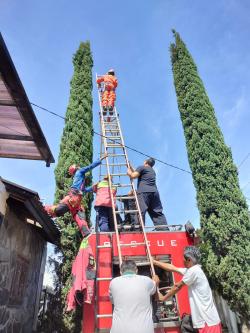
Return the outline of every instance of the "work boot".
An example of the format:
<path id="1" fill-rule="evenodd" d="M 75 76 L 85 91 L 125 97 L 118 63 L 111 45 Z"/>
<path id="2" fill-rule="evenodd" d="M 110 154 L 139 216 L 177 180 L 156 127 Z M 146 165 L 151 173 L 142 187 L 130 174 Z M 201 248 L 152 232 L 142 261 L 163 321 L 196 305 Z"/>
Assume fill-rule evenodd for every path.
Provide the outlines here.
<path id="1" fill-rule="evenodd" d="M 109 107 L 109 112 L 111 113 L 112 112 L 113 114 L 113 106 L 109 106 L 108 109 Z"/>

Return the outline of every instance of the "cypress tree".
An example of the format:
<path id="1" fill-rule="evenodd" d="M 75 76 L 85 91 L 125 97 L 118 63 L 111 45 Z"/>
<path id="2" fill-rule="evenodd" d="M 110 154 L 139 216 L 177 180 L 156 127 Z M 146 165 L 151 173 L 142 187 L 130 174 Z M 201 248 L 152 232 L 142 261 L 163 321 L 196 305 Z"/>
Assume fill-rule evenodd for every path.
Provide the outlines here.
<path id="1" fill-rule="evenodd" d="M 231 308 L 236 311 L 245 319 L 249 316 L 250 310 L 250 264 L 250 248 L 249 244 L 250 236 L 250 222 L 247 203 L 240 189 L 239 184 L 237 169 L 233 162 L 231 150 L 226 145 L 213 108 L 210 102 L 194 61 L 178 33 L 173 30 L 175 39 L 170 48 L 173 73 L 178 105 L 184 130 L 189 161 L 197 194 L 197 201 L 200 214 L 202 245 L 203 259 L 202 263 L 211 284 L 228 302 Z"/>
<path id="2" fill-rule="evenodd" d="M 61 141 L 59 157 L 57 166 L 55 170 L 56 187 L 55 200 L 57 202 L 63 198 L 67 193 L 73 180 L 68 174 L 68 169 L 71 164 L 78 164 L 82 166 L 90 164 L 92 161 L 93 152 L 92 139 L 92 117 L 92 73 L 93 61 L 89 42 L 81 43 L 77 51 L 73 57 L 74 73 L 70 85 L 71 85 L 69 102 L 66 114 L 65 124 Z M 76 224 L 69 213 L 62 217 L 57 219 L 61 232 L 61 240 L 62 262 L 57 271 L 62 288 L 60 288 L 61 300 L 64 310 L 62 314 L 62 332 L 81 332 L 81 309 L 73 313 L 65 313 L 66 301 L 66 297 L 71 284 L 71 269 L 72 263 L 78 251 L 81 239 L 81 235 L 78 231 Z M 86 212 L 87 218 L 89 221 L 92 199 L 92 194 L 84 195 L 83 202 Z M 86 179 L 86 184 L 91 183 L 92 179 L 91 174 Z"/>

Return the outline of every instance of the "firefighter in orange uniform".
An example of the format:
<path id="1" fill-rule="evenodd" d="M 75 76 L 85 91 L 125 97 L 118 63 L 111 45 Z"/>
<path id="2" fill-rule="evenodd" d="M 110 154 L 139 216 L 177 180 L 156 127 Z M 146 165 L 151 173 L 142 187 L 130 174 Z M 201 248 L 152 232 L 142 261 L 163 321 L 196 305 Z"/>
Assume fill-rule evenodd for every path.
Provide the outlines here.
<path id="1" fill-rule="evenodd" d="M 99 89 L 101 86 L 101 84 L 103 84 L 102 101 L 103 112 L 104 111 L 108 111 L 112 112 L 114 107 L 114 105 L 116 98 L 115 90 L 118 84 L 117 78 L 115 77 L 115 73 L 113 69 L 110 69 L 106 74 L 97 78 L 97 82 Z"/>

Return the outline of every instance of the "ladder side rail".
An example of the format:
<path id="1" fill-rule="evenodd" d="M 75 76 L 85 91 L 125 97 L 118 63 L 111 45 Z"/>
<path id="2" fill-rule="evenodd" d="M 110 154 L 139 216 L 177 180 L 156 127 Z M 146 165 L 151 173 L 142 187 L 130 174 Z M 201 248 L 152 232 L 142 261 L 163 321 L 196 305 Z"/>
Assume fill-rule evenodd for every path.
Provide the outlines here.
<path id="1" fill-rule="evenodd" d="M 138 199 L 133 180 L 130 179 L 133 191 L 135 197 L 136 205 L 139 214 L 139 218 L 143 233 L 147 251 L 148 256 L 150 263 L 152 275 L 155 275 L 155 271 L 151 254 L 145 229 L 144 224 Z M 119 130 L 121 139 L 121 143 L 123 147 L 125 156 L 126 164 L 127 162 L 127 167 L 129 167 L 129 162 L 126 149 L 125 146 L 123 135 L 121 130 L 119 118 L 117 116 L 117 123 Z M 117 115 L 116 109 L 115 107 L 115 112 Z"/>
<path id="2" fill-rule="evenodd" d="M 99 306 L 98 308 L 98 303 L 99 285 L 97 277 L 95 280 L 95 288 L 94 309 L 95 327 L 96 329 L 98 326 L 98 314 Z M 95 222 L 96 241 L 96 251 L 95 255 L 96 265 L 96 275 L 98 275 L 99 267 L 99 259 L 100 255 L 99 252 L 100 236 L 100 232 L 98 231 L 97 218 Z"/>
<path id="3" fill-rule="evenodd" d="M 109 188 L 111 196 L 112 207 L 112 211 L 113 215 L 115 229 L 117 244 L 119 260 L 120 265 L 121 267 L 122 261 L 121 248 L 120 244 L 119 233 L 117 224 L 117 220 L 116 216 L 115 207 L 114 198 L 112 194 L 112 181 L 110 175 L 110 168 L 108 158 L 108 156 L 107 155 L 106 162 L 107 170 L 109 182 Z M 98 87 L 98 94 L 100 110 L 101 114 L 100 114 L 102 133 L 104 141 L 104 150 L 106 154 L 107 152 L 107 140 L 105 134 L 105 130 L 103 114 L 102 110 L 101 97 L 100 91 Z"/>
<path id="4" fill-rule="evenodd" d="M 104 147 L 103 141 L 103 137 L 101 137 L 101 143 L 100 152 L 100 156 L 102 156 L 103 150 L 103 145 Z M 101 181 L 102 169 L 102 165 L 101 163 L 99 170 L 99 181 Z M 100 120 L 100 128 L 101 126 L 101 118 Z"/>

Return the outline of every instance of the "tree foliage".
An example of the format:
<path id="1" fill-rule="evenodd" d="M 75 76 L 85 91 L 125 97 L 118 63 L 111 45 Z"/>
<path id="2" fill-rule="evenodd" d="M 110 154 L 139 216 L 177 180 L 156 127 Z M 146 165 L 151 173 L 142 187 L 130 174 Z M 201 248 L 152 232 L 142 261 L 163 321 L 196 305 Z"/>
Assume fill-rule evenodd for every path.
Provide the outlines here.
<path id="1" fill-rule="evenodd" d="M 203 266 L 213 287 L 229 302 L 231 308 L 239 312 L 246 319 L 250 312 L 250 264 L 250 222 L 247 203 L 240 189 L 239 184 L 237 169 L 233 162 L 231 150 L 226 145 L 221 131 L 217 121 L 216 116 L 194 62 L 179 34 L 174 31 L 175 43 L 171 44 L 171 59 L 178 104 L 185 135 L 189 161 L 197 194 L 197 199 L 201 222 L 203 244 L 201 248 L 203 252 Z"/>
<path id="2" fill-rule="evenodd" d="M 55 202 L 61 200 L 68 192 L 73 179 L 68 174 L 68 169 L 71 164 L 77 164 L 82 166 L 90 164 L 92 160 L 93 151 L 92 140 L 92 70 L 93 62 L 90 47 L 90 42 L 85 43 L 81 43 L 77 51 L 73 57 L 74 73 L 70 85 L 71 85 L 69 102 L 66 114 L 66 119 L 60 146 L 60 151 L 57 166 L 55 170 L 56 185 Z M 62 304 L 58 304 L 59 308 L 63 310 L 61 313 L 61 324 L 57 331 L 64 332 L 75 332 L 79 333 L 81 330 L 81 310 L 71 313 L 66 313 L 66 297 L 71 284 L 71 271 L 72 263 L 78 251 L 81 239 L 81 235 L 78 231 L 77 226 L 69 213 L 63 217 L 56 219 L 61 231 L 61 257 L 62 263 L 56 268 L 57 279 L 60 283 L 57 292 L 58 298 Z M 86 194 L 83 199 L 83 204 L 85 209 L 89 221 L 92 198 L 92 194 Z M 86 179 L 86 183 L 91 183 L 92 179 L 91 172 Z"/>

